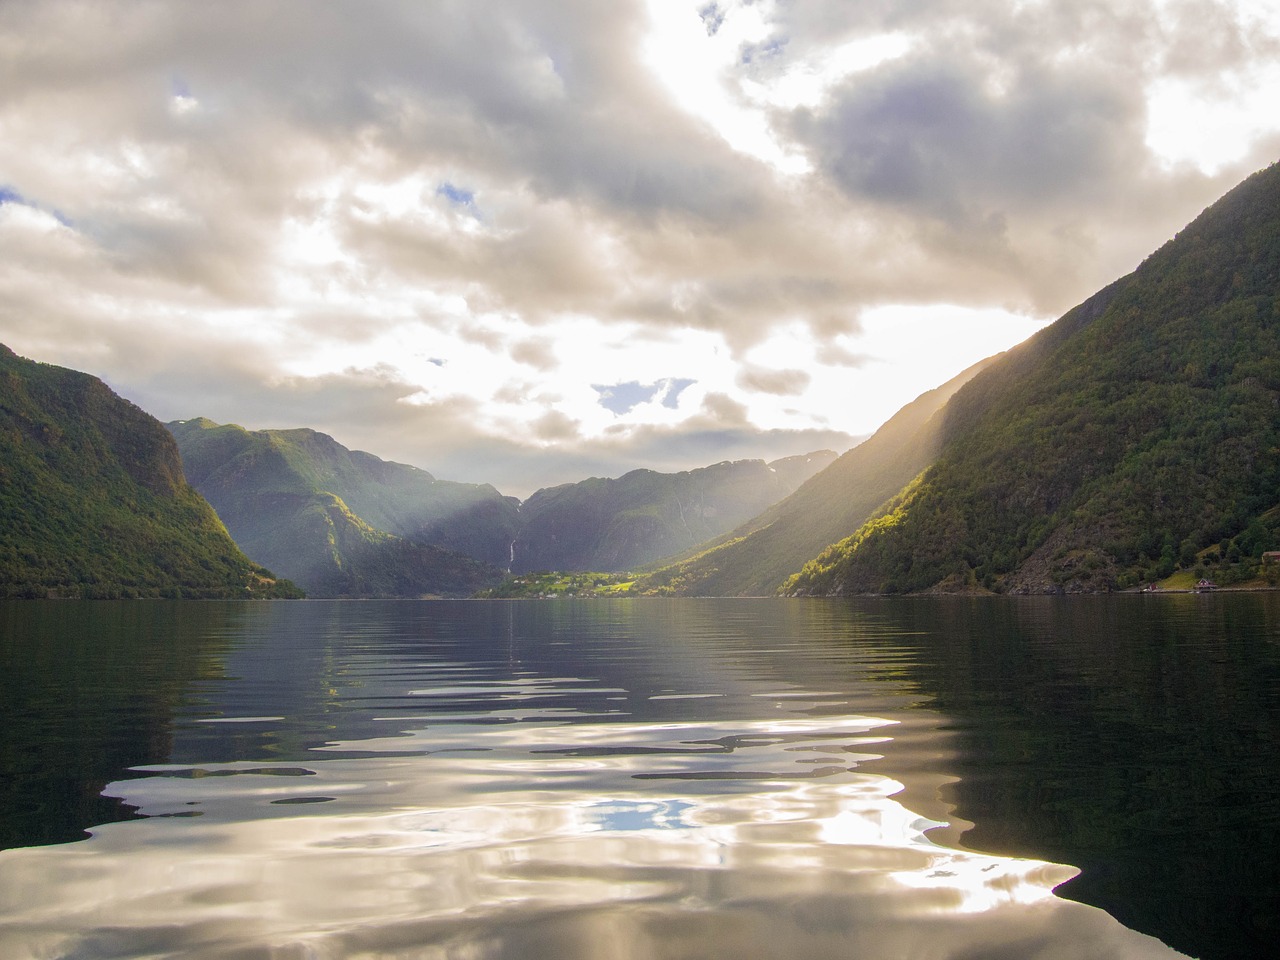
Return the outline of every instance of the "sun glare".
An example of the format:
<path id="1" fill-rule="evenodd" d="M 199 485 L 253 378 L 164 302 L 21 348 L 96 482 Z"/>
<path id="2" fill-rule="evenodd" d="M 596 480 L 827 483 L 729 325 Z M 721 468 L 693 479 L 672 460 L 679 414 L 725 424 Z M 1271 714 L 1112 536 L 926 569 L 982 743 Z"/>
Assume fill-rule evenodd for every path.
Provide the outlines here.
<path id="1" fill-rule="evenodd" d="M 784 109 L 819 106 L 834 87 L 851 76 L 902 56 L 911 49 L 913 41 L 906 34 L 890 33 L 850 41 L 811 58 L 789 66 L 781 75 L 767 83 L 755 80 L 744 80 L 743 88 L 754 102 Z"/>
<path id="2" fill-rule="evenodd" d="M 760 160 L 783 174 L 804 174 L 812 169 L 808 160 L 797 150 L 779 141 L 765 113 L 745 96 L 740 82 L 732 77 L 733 70 L 740 65 L 743 47 L 764 41 L 771 33 L 763 4 L 735 7 L 710 30 L 698 12 L 698 4 L 649 0 L 651 31 L 642 50 L 642 59 L 675 100 L 686 111 L 709 125 L 732 149 Z"/>
<path id="3" fill-rule="evenodd" d="M 1280 133 L 1280 60 L 1274 53 L 1280 46 L 1280 0 L 1228 0 L 1229 15 L 1237 19 L 1253 36 L 1236 41 L 1255 48 L 1253 57 L 1243 58 L 1237 68 L 1225 70 L 1209 78 L 1168 75 L 1155 80 L 1146 90 L 1147 112 L 1146 145 L 1167 168 L 1190 164 L 1211 177 L 1230 164 L 1243 160 L 1259 138 Z M 1163 17 L 1172 17 L 1182 9 L 1170 0 L 1157 0 L 1156 6 Z M 1269 57 L 1256 55 L 1264 47 L 1270 51 Z"/>
<path id="4" fill-rule="evenodd" d="M 1207 175 L 1214 175 L 1225 166 L 1243 159 L 1259 137 L 1280 132 L 1280 63 L 1266 69 L 1223 75 L 1212 87 L 1176 78 L 1164 79 L 1153 85 L 1148 94 L 1147 145 L 1167 167 L 1190 162 Z"/>

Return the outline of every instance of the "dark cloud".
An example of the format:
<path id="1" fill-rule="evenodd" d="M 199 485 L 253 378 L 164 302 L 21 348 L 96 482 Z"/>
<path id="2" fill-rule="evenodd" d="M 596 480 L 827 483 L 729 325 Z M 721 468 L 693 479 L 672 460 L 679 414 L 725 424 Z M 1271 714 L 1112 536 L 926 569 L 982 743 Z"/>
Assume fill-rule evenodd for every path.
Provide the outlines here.
<path id="1" fill-rule="evenodd" d="M 1161 19 L 1148 4 L 813 3 L 780 5 L 774 57 L 753 59 L 759 70 L 777 70 L 831 43 L 897 29 L 917 38 L 909 56 L 852 76 L 829 104 L 777 118 L 818 164 L 817 176 L 783 192 L 763 165 L 730 149 L 697 119 L 675 109 L 638 57 L 647 17 L 642 3 L 529 5 L 512 1 L 484 6 L 389 3 L 376 6 L 229 3 L 213 9 L 111 4 L 11 3 L 0 14 L 0 31 L 42 42 L 11 42 L 12 66 L 0 103 L 75 120 L 67 151 L 102 150 L 118 174 L 90 190 L 30 166 L 15 192 L 35 190 L 79 225 L 120 270 L 203 290 L 224 301 L 260 305 L 274 296 L 270 271 L 280 223 L 317 207 L 297 185 L 351 165 L 380 180 L 439 168 L 430 190 L 459 215 L 472 216 L 492 191 L 526 190 L 524 206 L 484 210 L 495 230 L 463 239 L 427 229 L 412 218 L 360 217 L 363 201 L 352 193 L 328 200 L 367 283 L 397 277 L 466 296 L 479 310 L 517 310 L 530 321 L 563 310 L 714 329 L 749 345 L 783 315 L 814 315 L 921 294 L 967 299 L 975 268 L 985 290 L 1002 283 L 1006 302 L 1056 311 L 1117 270 L 1101 263 L 1109 221 L 1135 223 L 1134 206 L 1157 207 L 1185 182 L 1157 189 L 1143 146 L 1142 84 L 1158 68 L 1214 77 L 1224 66 L 1273 42 L 1218 3 L 1175 3 Z M 84 43 L 85 31 L 109 31 L 112 44 Z M 732 12 L 710 4 L 701 13 L 717 24 Z M 844 193 L 844 206 L 829 209 L 828 185 Z M 198 108 L 176 115 L 174 91 Z M 908 219 L 921 215 L 942 225 L 938 231 Z M 1079 264 L 1066 280 L 1054 261 Z M 689 296 L 669 296 L 684 277 Z"/>
<path id="2" fill-rule="evenodd" d="M 1255 56 L 1275 56 L 1280 50 L 1280 37 L 1271 29 L 1262 28 L 1250 19 L 1251 5 L 1246 3 L 1235 6 L 1216 0 L 1172 0 L 1164 5 L 1166 44 L 1160 55 L 1159 64 L 1162 73 L 1178 76 L 1202 77 L 1210 81 L 1221 77 L 1224 69 L 1242 63 Z"/>
<path id="3" fill-rule="evenodd" d="M 913 59 L 862 83 L 850 83 L 827 113 L 798 120 L 796 129 L 813 147 L 824 168 L 851 194 L 936 218 L 959 230 L 1004 233 L 1008 218 L 1086 199 L 1115 181 L 1117 172 L 1140 160 L 1137 120 L 1144 113 L 1141 99 L 1132 92 L 1103 81 L 1096 68 L 1067 72 L 1025 69 L 999 94 L 985 89 L 987 78 L 978 65 L 935 61 L 930 54 L 924 62 Z"/>
<path id="4" fill-rule="evenodd" d="M 309 3 L 10 0 L 0 5 L 0 127 L 0 339 L 33 357 L 101 374 L 164 419 L 201 415 L 258 426 L 315 426 L 351 444 L 452 477 L 527 485 L 650 466 L 681 469 L 728 457 L 798 454 L 844 434 L 760 430 L 747 409 L 780 396 L 799 412 L 819 373 L 751 366 L 750 350 L 782 332 L 807 339 L 823 364 L 847 367 L 851 408 L 873 373 L 858 317 L 876 305 L 953 304 L 1057 315 L 1130 268 L 1245 174 L 1280 155 L 1280 137 L 1265 131 L 1212 172 L 1163 162 L 1146 147 L 1147 90 L 1165 78 L 1212 98 L 1247 89 L 1254 70 L 1280 63 L 1280 40 L 1250 18 L 1250 5 L 1198 0 L 1057 0 L 1013 5 L 1002 0 L 784 0 L 768 8 L 773 31 L 733 54 L 722 88 L 755 111 L 738 80 L 770 81 L 816 63 L 836 45 L 896 32 L 907 38 L 906 53 L 848 76 L 817 101 L 755 115 L 814 168 L 791 176 L 734 147 L 654 75 L 643 51 L 651 21 L 645 2 Z M 716 361 L 737 362 L 682 425 L 587 434 L 591 412 L 569 404 L 599 382 L 617 409 L 657 398 L 670 410 L 691 381 L 713 382 L 686 357 L 691 330 Z M 563 362 L 596 345 L 551 334 L 593 324 L 616 342 L 671 349 L 673 361 L 561 382 Z M 712 44 L 758 5 L 690 2 L 692 30 Z M 451 396 L 440 386 L 471 364 L 477 365 L 472 396 Z M 317 343 L 350 368 L 308 377 Z M 428 371 L 420 383 L 396 366 L 409 356 Z M 826 399 L 809 404 L 808 423 L 832 412 Z"/>

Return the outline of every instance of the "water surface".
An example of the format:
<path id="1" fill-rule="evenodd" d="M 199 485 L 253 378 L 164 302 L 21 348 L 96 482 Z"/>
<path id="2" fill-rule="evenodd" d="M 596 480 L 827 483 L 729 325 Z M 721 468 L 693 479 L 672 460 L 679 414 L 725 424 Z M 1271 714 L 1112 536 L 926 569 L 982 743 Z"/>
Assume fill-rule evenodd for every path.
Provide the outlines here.
<path id="1" fill-rule="evenodd" d="M 0 825 L 0 955 L 7 957 L 637 957 L 1161 957 L 1268 956 L 1276 913 L 1278 637 L 1274 597 L 1056 600 L 148 603 L 31 603 L 0 606 Z"/>

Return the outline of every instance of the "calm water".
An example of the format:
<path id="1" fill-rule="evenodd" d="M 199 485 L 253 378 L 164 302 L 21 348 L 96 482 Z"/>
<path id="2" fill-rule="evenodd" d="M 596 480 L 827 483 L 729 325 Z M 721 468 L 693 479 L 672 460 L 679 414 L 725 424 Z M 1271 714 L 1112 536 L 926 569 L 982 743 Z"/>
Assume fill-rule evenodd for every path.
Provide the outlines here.
<path id="1" fill-rule="evenodd" d="M 0 606 L 0 956 L 7 958 L 623 958 L 1041 958 L 1274 957 L 1280 929 L 1280 596 L 1238 595 L 1007 600 L 153 603 L 25 603 Z"/>

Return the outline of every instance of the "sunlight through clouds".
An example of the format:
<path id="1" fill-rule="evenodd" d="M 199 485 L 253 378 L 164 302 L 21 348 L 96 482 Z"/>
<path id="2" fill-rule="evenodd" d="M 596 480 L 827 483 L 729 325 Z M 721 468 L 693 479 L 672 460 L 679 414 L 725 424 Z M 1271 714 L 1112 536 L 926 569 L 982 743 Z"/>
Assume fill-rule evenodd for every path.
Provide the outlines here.
<path id="1" fill-rule="evenodd" d="M 1216 197 L 1280 151 L 1280 2 L 1137 0 L 1102 6 L 1053 1 L 974 8 L 753 0 L 571 0 L 545 5 L 294 4 L 192 8 L 179 18 L 142 4 L 18 0 L 0 6 L 0 47 L 9 70 L 0 99 L 0 341 L 24 356 L 89 371 L 162 420 L 204 416 L 253 428 L 307 426 L 446 478 L 515 486 L 622 474 L 637 466 L 686 470 L 716 460 L 846 449 L 913 398 L 1021 339 L 1133 268 Z M 653 393 L 603 404 L 601 391 L 629 383 Z"/>
<path id="2" fill-rule="evenodd" d="M 743 79 L 743 88 L 755 102 L 786 109 L 820 106 L 833 87 L 848 77 L 904 55 L 912 46 L 911 37 L 900 33 L 891 33 L 849 41 L 831 49 L 821 51 L 803 60 L 788 65 L 782 73 L 768 82 Z"/>
<path id="3" fill-rule="evenodd" d="M 1216 174 L 1223 168 L 1244 158 L 1254 143 L 1264 136 L 1280 135 L 1280 63 L 1263 69 L 1227 72 L 1210 83 L 1166 78 L 1154 84 L 1148 92 L 1149 117 L 1146 143 L 1166 167 L 1189 162 L 1208 175 Z"/>
<path id="4" fill-rule="evenodd" d="M 772 31 L 767 17 L 771 3 L 741 4 L 726 3 L 726 11 L 710 4 L 647 0 L 653 27 L 644 48 L 645 62 L 681 107 L 710 125 L 733 149 L 758 159 L 784 174 L 808 174 L 813 167 L 792 145 L 780 143 L 763 111 L 745 102 L 734 75 L 741 66 L 743 48 L 766 40 Z"/>
<path id="5" fill-rule="evenodd" d="M 1148 86 L 1146 144 L 1167 168 L 1188 162 L 1207 175 L 1214 175 L 1227 165 L 1241 161 L 1260 138 L 1280 135 L 1280 0 L 1224 0 L 1216 7 L 1235 16 L 1243 28 L 1218 38 L 1210 28 L 1201 42 L 1209 49 L 1216 43 L 1235 53 L 1235 61 L 1209 72 L 1180 70 L 1170 75 L 1156 77 Z M 1177 28 L 1177 18 L 1195 15 L 1185 6 L 1166 0 L 1157 0 L 1161 23 L 1165 29 Z M 1194 59 L 1195 54 L 1174 49 L 1173 58 Z"/>

